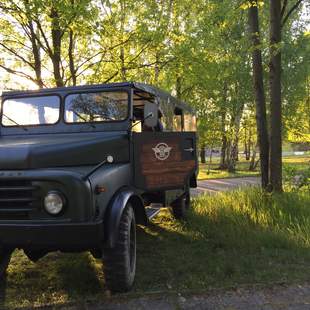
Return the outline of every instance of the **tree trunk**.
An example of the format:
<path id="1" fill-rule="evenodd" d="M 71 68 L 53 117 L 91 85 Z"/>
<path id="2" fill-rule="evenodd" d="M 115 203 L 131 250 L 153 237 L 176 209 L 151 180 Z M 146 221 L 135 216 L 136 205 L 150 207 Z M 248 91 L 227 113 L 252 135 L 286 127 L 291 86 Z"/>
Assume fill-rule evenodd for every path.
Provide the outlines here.
<path id="1" fill-rule="evenodd" d="M 160 59 L 159 51 L 156 51 L 156 61 L 154 69 L 154 81 L 155 85 L 157 85 L 159 81 L 159 77 L 160 69 L 159 65 Z"/>
<path id="2" fill-rule="evenodd" d="M 281 53 L 279 44 L 281 43 L 281 0 L 270 0 L 270 52 L 269 75 L 270 97 L 270 161 L 269 165 L 271 189 L 274 191 L 282 191 L 282 137 L 281 133 L 282 125 L 282 115 L 281 92 Z"/>
<path id="3" fill-rule="evenodd" d="M 247 125 L 245 122 L 244 129 L 244 153 L 246 160 L 250 160 L 248 158 L 248 149 L 247 140 L 248 142 L 247 133 Z"/>
<path id="4" fill-rule="evenodd" d="M 249 169 L 249 171 L 254 171 L 257 165 L 256 163 L 255 165 L 256 153 L 257 145 L 255 146 L 253 146 L 253 150 L 250 164 Z"/>
<path id="5" fill-rule="evenodd" d="M 176 97 L 180 100 L 181 100 L 182 94 L 182 84 L 181 77 L 178 73 L 178 75 L 176 79 Z"/>
<path id="6" fill-rule="evenodd" d="M 249 25 L 253 48 L 252 55 L 253 78 L 254 86 L 256 109 L 256 121 L 258 137 L 258 142 L 260 150 L 261 170 L 261 177 L 262 187 L 266 190 L 269 182 L 268 168 L 269 170 L 269 146 L 267 125 L 266 108 L 265 94 L 264 89 L 263 76 L 263 72 L 262 59 L 260 47 L 259 26 L 257 2 L 256 0 L 256 5 L 252 5 L 249 9 Z"/>
<path id="7" fill-rule="evenodd" d="M 37 36 L 39 36 L 39 31 L 37 34 L 34 25 L 33 17 L 30 12 L 29 4 L 29 0 L 25 0 L 25 8 L 27 15 L 27 25 L 29 30 L 28 35 L 29 38 L 31 43 L 31 49 L 33 54 L 34 60 L 33 68 L 35 73 L 36 78 L 35 81 L 39 88 L 43 88 L 44 86 L 43 80 L 42 77 L 42 64 L 41 60 L 40 47 L 39 43 L 37 39 Z"/>
<path id="8" fill-rule="evenodd" d="M 205 145 L 204 143 L 201 147 L 200 152 L 201 163 L 206 163 L 206 156 L 205 149 Z"/>
<path id="9" fill-rule="evenodd" d="M 120 49 L 120 53 L 121 69 L 121 77 L 123 82 L 127 81 L 126 80 L 126 73 L 127 69 L 126 71 L 125 60 L 125 51 L 123 46 L 121 46 Z"/>
<path id="10" fill-rule="evenodd" d="M 212 161 L 213 150 L 212 146 L 210 149 L 209 162 L 207 174 L 209 175 L 210 173 Z"/>
<path id="11" fill-rule="evenodd" d="M 62 79 L 61 70 L 61 45 L 62 33 L 60 28 L 59 15 L 56 9 L 52 7 L 51 11 L 51 15 L 50 16 L 52 20 L 51 25 L 51 32 L 53 51 L 52 57 L 53 70 L 55 82 L 57 87 L 61 87 L 64 86 L 63 77 Z"/>
<path id="12" fill-rule="evenodd" d="M 230 153 L 229 157 L 229 161 L 227 163 L 229 173 L 230 172 L 235 172 L 236 168 L 236 163 L 238 160 L 238 137 L 234 137 L 234 138 L 231 142 Z"/>
<path id="13" fill-rule="evenodd" d="M 250 160 L 251 154 L 251 149 L 252 141 L 251 139 L 252 135 L 251 126 L 249 126 L 249 132 L 247 145 L 248 147 L 246 156 L 246 160 Z"/>
<path id="14" fill-rule="evenodd" d="M 234 158 L 237 163 L 239 160 L 239 140 L 237 137 L 237 140 L 235 142 L 234 151 L 235 149 L 234 153 L 235 157 Z"/>
<path id="15" fill-rule="evenodd" d="M 231 164 L 231 151 L 232 143 L 231 145 L 232 141 L 229 139 L 227 139 L 226 150 L 226 156 L 224 165 L 225 169 L 227 169 L 231 170 L 230 166 Z"/>
<path id="16" fill-rule="evenodd" d="M 231 172 L 235 172 L 236 168 L 236 163 L 238 160 L 238 154 L 239 150 L 238 145 L 239 141 L 240 127 L 242 115 L 243 115 L 244 105 L 245 104 L 241 103 L 240 106 L 237 106 L 232 117 L 231 122 L 232 134 L 228 149 L 229 149 L 227 156 L 227 163 L 228 171 Z"/>
<path id="17" fill-rule="evenodd" d="M 121 42 L 124 42 L 125 36 L 125 29 L 126 11 L 126 1 L 124 0 L 122 0 L 120 4 L 121 6 L 121 23 L 120 27 L 121 37 Z M 127 79 L 126 74 L 127 76 L 127 70 L 125 62 L 125 50 L 124 45 L 121 45 L 120 48 L 120 53 L 121 71 L 121 79 L 124 83 Z"/>
<path id="18" fill-rule="evenodd" d="M 32 20 L 29 20 L 28 25 L 28 26 L 30 30 L 30 34 L 31 46 L 34 58 L 34 69 L 36 77 L 36 82 L 40 89 L 44 87 L 44 84 L 42 78 L 42 65 L 41 61 L 40 48 L 37 43 L 36 36 Z"/>
<path id="19" fill-rule="evenodd" d="M 74 36 L 73 32 L 70 28 L 69 35 L 69 48 L 68 52 L 69 58 L 69 66 L 72 83 L 72 85 L 74 85 L 75 86 L 77 82 L 76 69 L 75 70 L 74 53 L 74 46 L 75 48 Z"/>
<path id="20" fill-rule="evenodd" d="M 227 139 L 225 134 L 223 134 L 222 137 L 222 142 L 220 158 L 220 164 L 219 169 L 223 170 L 227 168 L 226 161 L 226 155 L 227 143 Z"/>
<path id="21" fill-rule="evenodd" d="M 221 131 L 222 141 L 220 162 L 219 169 L 223 170 L 227 169 L 227 152 L 228 142 L 226 130 L 226 111 L 227 91 L 227 84 L 225 81 L 223 88 L 223 101 L 221 107 L 220 113 L 221 119 Z"/>
<path id="22" fill-rule="evenodd" d="M 225 169 L 227 168 L 226 161 L 227 143 L 228 145 L 227 140 L 225 126 L 225 112 L 222 112 L 221 118 L 222 120 L 222 128 L 221 132 L 222 136 L 222 142 L 220 158 L 220 164 L 219 168 L 224 170 Z"/>

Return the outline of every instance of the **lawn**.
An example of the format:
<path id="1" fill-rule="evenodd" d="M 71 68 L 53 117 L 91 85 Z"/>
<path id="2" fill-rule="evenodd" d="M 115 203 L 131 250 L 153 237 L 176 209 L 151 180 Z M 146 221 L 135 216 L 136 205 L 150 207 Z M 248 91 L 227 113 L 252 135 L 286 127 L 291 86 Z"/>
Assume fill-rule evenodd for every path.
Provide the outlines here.
<path id="1" fill-rule="evenodd" d="M 193 203 L 193 207 L 186 222 L 175 221 L 165 208 L 149 227 L 138 227 L 138 257 L 136 282 L 132 292 L 125 296 L 162 291 L 172 292 L 187 291 L 202 291 L 217 287 L 235 287 L 239 285 L 302 282 L 310 279 L 310 196 L 305 193 L 287 193 L 271 196 L 263 193 L 257 188 L 197 198 Z M 103 300 L 107 298 L 100 261 L 92 258 L 89 253 L 77 254 L 68 254 L 52 253 L 35 264 L 30 262 L 21 251 L 16 251 L 8 271 L 7 281 L 2 284 L 0 293 L 5 307 L 27 307 L 59 303 Z"/>
<path id="2" fill-rule="evenodd" d="M 244 156 L 240 156 L 240 160 L 236 163 L 236 172 L 232 173 L 225 170 L 218 170 L 219 162 L 219 158 L 217 157 L 213 159 L 211 164 L 209 173 L 208 174 L 209 163 L 199 165 L 199 172 L 198 179 L 201 180 L 208 179 L 225 178 L 240 177 L 253 176 L 257 176 L 260 174 L 259 169 L 259 164 L 255 171 L 249 171 L 250 162 L 245 160 Z M 283 156 L 283 168 L 292 167 L 298 171 L 302 171 L 310 167 L 310 155 L 303 155 L 299 156 Z"/>

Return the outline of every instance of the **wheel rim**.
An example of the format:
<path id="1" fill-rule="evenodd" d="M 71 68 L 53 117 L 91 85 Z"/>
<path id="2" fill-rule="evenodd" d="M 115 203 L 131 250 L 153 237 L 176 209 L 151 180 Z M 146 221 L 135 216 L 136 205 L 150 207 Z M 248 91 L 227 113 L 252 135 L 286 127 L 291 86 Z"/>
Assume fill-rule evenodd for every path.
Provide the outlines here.
<path id="1" fill-rule="evenodd" d="M 136 248 L 136 241 L 135 226 L 133 221 L 132 220 L 130 227 L 130 232 L 129 249 L 130 266 L 130 270 L 131 272 L 134 271 L 135 267 Z"/>

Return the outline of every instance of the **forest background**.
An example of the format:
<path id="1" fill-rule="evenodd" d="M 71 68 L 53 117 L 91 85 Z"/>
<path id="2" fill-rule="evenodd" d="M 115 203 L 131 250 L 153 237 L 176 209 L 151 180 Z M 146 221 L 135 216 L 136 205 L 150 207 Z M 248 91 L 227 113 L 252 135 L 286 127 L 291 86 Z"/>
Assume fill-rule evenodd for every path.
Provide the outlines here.
<path id="1" fill-rule="evenodd" d="M 199 0 L 195 1 L 181 0 L 134 1 L 130 0 L 67 0 L 63 1 L 21 0 L 0 0 L 0 89 L 24 89 L 128 81 L 138 81 L 154 85 L 166 90 L 190 104 L 197 110 L 201 161 L 205 162 L 205 149 L 217 149 L 220 153 L 219 168 L 233 172 L 236 168 L 241 149 L 249 163 L 249 170 L 255 170 L 259 164 L 259 150 L 256 119 L 262 119 L 257 113 L 257 90 L 253 85 L 253 54 L 258 50 L 262 58 L 262 81 L 265 86 L 263 92 L 266 103 L 266 129 L 272 128 L 271 104 L 270 70 L 273 53 L 281 52 L 281 106 L 282 110 L 280 131 L 284 145 L 290 145 L 295 150 L 310 150 L 310 53 L 309 2 L 300 0 L 256 1 Z M 271 38 L 272 11 L 270 5 L 277 2 L 281 6 L 278 13 L 281 23 L 281 38 L 273 44 Z M 253 9 L 257 9 L 259 32 L 253 31 L 251 21 Z M 253 42 L 253 33 L 260 40 Z"/>

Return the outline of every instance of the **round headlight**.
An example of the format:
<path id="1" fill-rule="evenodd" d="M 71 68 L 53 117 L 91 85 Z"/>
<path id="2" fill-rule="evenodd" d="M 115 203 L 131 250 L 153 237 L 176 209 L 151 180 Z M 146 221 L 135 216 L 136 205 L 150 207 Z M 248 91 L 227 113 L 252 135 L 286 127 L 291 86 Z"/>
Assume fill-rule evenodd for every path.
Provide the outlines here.
<path id="1" fill-rule="evenodd" d="M 64 204 L 64 200 L 62 195 L 58 192 L 49 192 L 46 196 L 44 200 L 44 205 L 45 209 L 49 214 L 53 215 L 57 215 L 63 210 Z"/>

